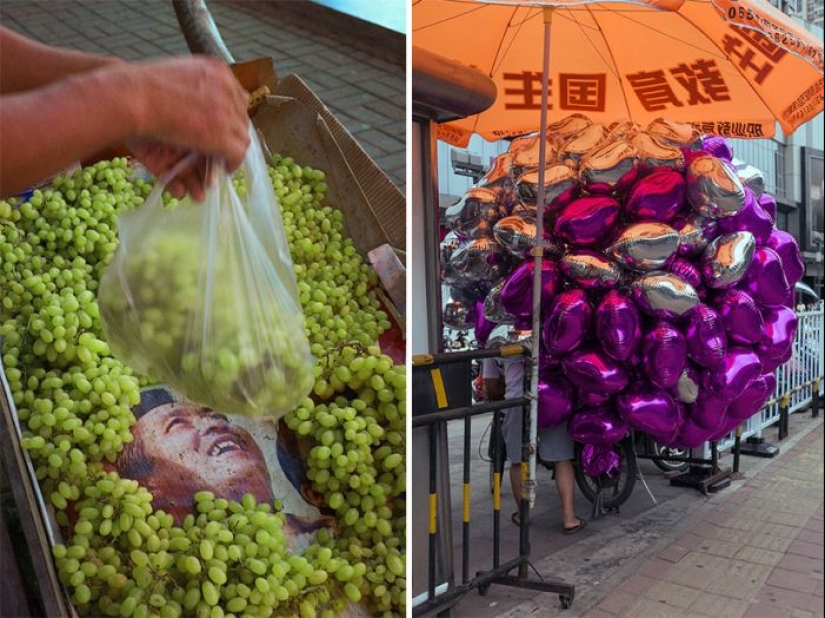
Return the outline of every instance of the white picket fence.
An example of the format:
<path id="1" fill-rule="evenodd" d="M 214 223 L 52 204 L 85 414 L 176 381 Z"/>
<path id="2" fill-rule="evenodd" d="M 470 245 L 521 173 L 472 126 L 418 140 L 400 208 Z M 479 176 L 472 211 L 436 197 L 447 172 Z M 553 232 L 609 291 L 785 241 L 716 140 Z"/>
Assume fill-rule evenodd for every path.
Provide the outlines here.
<path id="1" fill-rule="evenodd" d="M 823 318 L 825 305 L 821 302 L 816 310 L 796 313 L 799 321 L 795 338 L 792 358 L 785 364 L 777 368 L 775 372 L 777 385 L 773 396 L 763 408 L 746 422 L 740 434 L 743 441 L 749 437 L 761 438 L 764 429 L 778 421 L 780 414 L 780 404 L 783 396 L 790 393 L 789 414 L 808 408 L 811 404 L 813 395 L 813 383 L 818 377 L 819 393 L 821 397 L 825 388 L 825 366 L 822 353 L 825 349 L 825 326 Z M 735 441 L 735 432 L 731 432 L 728 436 L 718 442 L 717 447 L 720 451 L 732 447 Z"/>

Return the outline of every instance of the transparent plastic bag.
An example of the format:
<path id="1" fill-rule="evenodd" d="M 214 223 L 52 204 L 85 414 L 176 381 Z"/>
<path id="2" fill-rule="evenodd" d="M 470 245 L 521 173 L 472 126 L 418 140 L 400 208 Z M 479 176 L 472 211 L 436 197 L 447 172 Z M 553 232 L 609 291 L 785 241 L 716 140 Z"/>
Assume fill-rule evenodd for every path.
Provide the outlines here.
<path id="1" fill-rule="evenodd" d="M 297 406 L 309 392 L 314 382 L 313 365 L 291 257 L 278 205 L 258 139 L 250 126 L 251 143 L 241 168 L 245 189 L 237 188 L 219 161 L 212 164 L 213 183 L 201 205 L 185 197 L 176 207 L 165 207 L 161 193 L 182 165 L 159 182 L 142 207 L 123 213 L 118 220 L 120 246 L 102 276 L 98 296 L 103 327 L 113 354 L 132 368 L 172 387 L 189 399 L 220 412 L 278 418 Z"/>

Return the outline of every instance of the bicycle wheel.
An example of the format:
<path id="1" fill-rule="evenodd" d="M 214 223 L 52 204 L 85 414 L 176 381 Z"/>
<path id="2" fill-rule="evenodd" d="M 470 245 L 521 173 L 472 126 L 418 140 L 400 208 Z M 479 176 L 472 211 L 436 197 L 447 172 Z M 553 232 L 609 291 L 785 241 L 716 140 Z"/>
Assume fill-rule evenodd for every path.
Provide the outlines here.
<path id="1" fill-rule="evenodd" d="M 634 451 L 631 442 L 625 439 L 614 445 L 620 457 L 620 474 L 614 478 L 607 475 L 602 475 L 597 478 L 586 474 L 579 460 L 579 455 L 581 448 L 577 443 L 576 455 L 575 478 L 578 486 L 585 498 L 592 503 L 596 500 L 597 493 L 601 487 L 603 507 L 608 510 L 617 508 L 629 498 L 633 491 L 638 470 Z"/>
<path id="2" fill-rule="evenodd" d="M 654 455 L 662 457 L 666 457 L 671 456 L 681 458 L 687 457 L 690 451 L 685 448 L 670 448 L 655 442 L 652 438 L 648 438 Z M 689 466 L 688 462 L 676 460 L 662 459 L 664 460 L 653 460 L 653 463 L 660 469 L 665 472 L 681 472 L 687 470 Z"/>

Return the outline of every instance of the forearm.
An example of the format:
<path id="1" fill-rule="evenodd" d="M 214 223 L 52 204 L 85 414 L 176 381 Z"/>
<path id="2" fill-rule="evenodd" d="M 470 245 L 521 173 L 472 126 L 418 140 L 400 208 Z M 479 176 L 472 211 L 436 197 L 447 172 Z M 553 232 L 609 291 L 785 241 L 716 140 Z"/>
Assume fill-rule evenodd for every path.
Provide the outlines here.
<path id="1" fill-rule="evenodd" d="M 11 94 L 39 88 L 57 81 L 73 74 L 89 72 L 101 67 L 122 61 L 117 58 L 52 47 L 35 42 L 19 35 L 10 30 L 0 27 L 0 94 Z"/>
<path id="2" fill-rule="evenodd" d="M 0 159 L 0 196 L 13 195 L 54 174 L 74 163 L 112 145 L 120 143 L 139 129 L 140 121 L 139 96 L 122 96 L 133 90 L 129 73 L 124 71 L 95 71 L 65 79 L 45 88 L 0 97 Z"/>

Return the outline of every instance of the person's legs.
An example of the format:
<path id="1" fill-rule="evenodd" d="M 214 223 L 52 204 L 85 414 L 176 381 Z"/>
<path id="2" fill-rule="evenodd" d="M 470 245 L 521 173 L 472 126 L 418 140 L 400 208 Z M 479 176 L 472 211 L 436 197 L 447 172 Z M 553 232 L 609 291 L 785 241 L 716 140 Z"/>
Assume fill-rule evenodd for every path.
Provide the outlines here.
<path id="1" fill-rule="evenodd" d="M 572 528 L 579 525 L 583 522 L 576 517 L 574 510 L 574 496 L 575 484 L 573 464 L 571 460 L 555 461 L 555 480 L 556 486 L 560 499 L 563 515 L 563 524 L 565 528 Z"/>
<path id="2" fill-rule="evenodd" d="M 510 467 L 510 476 L 513 493 L 517 509 L 519 508 L 522 494 L 521 491 L 521 463 L 513 463 Z"/>

